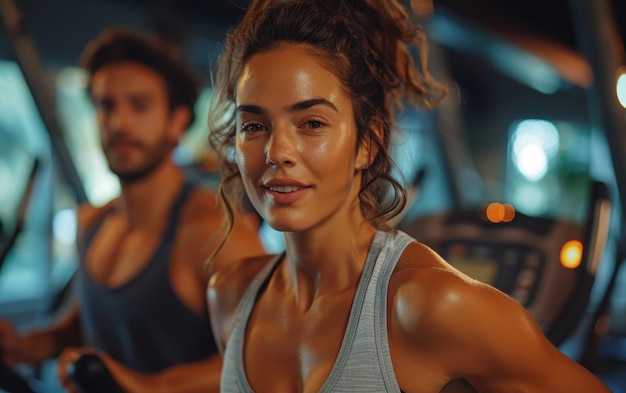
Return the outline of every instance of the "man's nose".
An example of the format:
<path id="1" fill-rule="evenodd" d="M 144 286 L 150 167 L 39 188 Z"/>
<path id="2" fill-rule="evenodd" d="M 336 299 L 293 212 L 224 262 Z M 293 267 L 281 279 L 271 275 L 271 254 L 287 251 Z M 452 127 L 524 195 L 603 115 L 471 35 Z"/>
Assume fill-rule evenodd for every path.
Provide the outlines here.
<path id="1" fill-rule="evenodd" d="M 109 130 L 118 132 L 127 130 L 130 124 L 131 117 L 128 109 L 122 107 L 118 107 L 110 111 L 107 117 L 106 125 Z"/>

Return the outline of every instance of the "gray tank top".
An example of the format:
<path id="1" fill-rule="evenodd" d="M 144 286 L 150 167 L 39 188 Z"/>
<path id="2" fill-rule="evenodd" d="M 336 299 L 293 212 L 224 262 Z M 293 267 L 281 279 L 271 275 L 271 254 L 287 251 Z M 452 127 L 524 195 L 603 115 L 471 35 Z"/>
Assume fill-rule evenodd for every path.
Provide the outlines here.
<path id="1" fill-rule="evenodd" d="M 393 370 L 387 337 L 386 307 L 388 282 L 399 258 L 408 244 L 414 240 L 401 231 L 384 232 L 378 231 L 370 248 L 356 292 L 344 337 L 335 363 L 327 379 L 319 391 L 324 393 L 337 392 L 400 392 Z M 280 254 L 264 267 L 250 284 L 240 302 L 232 329 L 225 350 L 221 382 L 221 393 L 253 392 L 245 373 L 243 358 L 244 337 L 247 324 L 256 300 L 281 258 Z"/>

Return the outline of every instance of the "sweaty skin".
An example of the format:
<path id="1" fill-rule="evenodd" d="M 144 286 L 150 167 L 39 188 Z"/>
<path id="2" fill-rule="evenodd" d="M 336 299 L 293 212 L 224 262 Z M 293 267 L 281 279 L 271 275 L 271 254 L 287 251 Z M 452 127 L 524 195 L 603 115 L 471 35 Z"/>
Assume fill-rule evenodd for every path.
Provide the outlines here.
<path id="1" fill-rule="evenodd" d="M 335 75 L 303 45 L 286 44 L 280 48 L 254 54 L 246 64 L 236 89 L 237 121 L 236 154 L 245 187 L 255 208 L 271 226 L 284 232 L 286 252 L 256 301 L 246 332 L 243 359 L 247 378 L 255 392 L 317 392 L 329 375 L 339 351 L 357 285 L 375 230 L 364 218 L 357 201 L 362 169 L 370 164 L 369 145 L 358 143 L 351 102 Z M 407 246 L 389 282 L 387 325 L 394 373 L 402 391 L 411 393 L 466 392 L 499 393 L 610 392 L 597 379 L 549 343 L 526 310 L 508 296 L 455 270 L 424 244 L 415 243 Z M 263 256 L 221 269 L 210 281 L 209 300 L 215 335 L 224 351 L 239 300 L 253 277 L 273 257 Z"/>
<path id="2" fill-rule="evenodd" d="M 273 65 L 269 76 L 259 76 L 254 66 L 264 58 L 265 54 L 259 54 L 246 66 L 239 83 L 237 109 L 237 158 L 246 190 L 253 205 L 272 227 L 281 231 L 301 231 L 324 219 L 340 220 L 343 214 L 358 214 L 358 204 L 348 204 L 354 201 L 360 184 L 355 176 L 355 167 L 368 163 L 368 157 L 363 148 L 357 152 L 356 127 L 352 119 L 352 104 L 342 91 L 333 74 L 318 66 L 313 70 L 321 76 L 313 75 L 308 67 L 309 59 L 296 55 L 287 58 L 297 71 L 285 74 L 287 66 Z M 268 190 L 267 185 L 299 187 L 297 198 L 282 204 L 278 193 Z M 311 206 L 317 203 L 318 209 L 303 209 L 299 206 Z M 266 98 L 271 96 L 283 97 L 279 102 Z M 281 85 L 275 85 L 276 79 L 280 79 Z"/>

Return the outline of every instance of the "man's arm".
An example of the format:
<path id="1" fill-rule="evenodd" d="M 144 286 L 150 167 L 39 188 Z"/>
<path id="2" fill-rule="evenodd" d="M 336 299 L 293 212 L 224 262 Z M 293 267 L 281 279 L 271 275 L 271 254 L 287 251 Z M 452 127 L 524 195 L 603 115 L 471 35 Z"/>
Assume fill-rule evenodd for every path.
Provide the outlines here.
<path id="1" fill-rule="evenodd" d="M 125 393 L 142 393 L 146 392 L 157 393 L 218 393 L 222 361 L 221 356 L 216 355 L 206 360 L 171 367 L 159 373 L 149 375 L 136 372 L 114 360 L 104 353 L 99 352 L 98 356 L 102 359 L 112 376 Z M 68 365 L 78 359 L 81 355 L 94 352 L 89 348 L 67 348 L 58 359 L 58 373 L 62 384 L 70 392 L 77 392 L 76 386 L 72 384 L 68 374 Z"/>
<path id="2" fill-rule="evenodd" d="M 205 361 L 176 366 L 162 372 L 153 377 L 151 383 L 152 387 L 149 391 L 157 393 L 170 393 L 219 392 L 220 379 L 222 363 L 222 358 L 218 353 L 211 358 Z M 136 390 L 137 393 L 148 391 L 144 389 L 145 390 Z M 129 391 L 131 393 L 136 391 Z"/>
<path id="3" fill-rule="evenodd" d="M 36 330 L 20 335 L 9 332 L 13 328 L 5 324 L 2 328 L 2 336 L 3 343 L 2 347 L 3 357 L 6 362 L 10 364 L 23 363 L 38 363 L 51 358 L 57 357 L 66 346 L 75 345 L 80 345 L 82 338 L 80 332 L 80 325 L 77 309 L 73 304 L 64 315 L 60 318 L 49 328 L 40 330 Z"/>

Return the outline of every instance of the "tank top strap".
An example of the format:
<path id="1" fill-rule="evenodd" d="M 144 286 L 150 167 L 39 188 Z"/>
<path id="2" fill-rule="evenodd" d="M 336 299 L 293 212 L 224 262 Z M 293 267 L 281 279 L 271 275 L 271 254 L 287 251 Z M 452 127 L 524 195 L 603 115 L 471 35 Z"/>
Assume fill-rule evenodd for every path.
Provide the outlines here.
<path id="1" fill-rule="evenodd" d="M 404 252 L 407 246 L 415 240 L 402 231 L 397 230 L 388 236 L 387 240 L 389 243 L 386 249 L 387 254 L 384 259 L 385 263 L 378 265 L 376 270 L 378 276 L 376 281 L 375 290 L 370 294 L 374 312 L 374 327 L 375 331 L 374 335 L 379 353 L 379 365 L 382 371 L 383 381 L 388 392 L 394 392 L 401 391 L 398 385 L 393 368 L 388 340 L 387 321 L 387 309 L 388 287 L 390 279 L 401 256 Z"/>
<path id="2" fill-rule="evenodd" d="M 113 209 L 108 208 L 85 230 L 85 234 L 77 246 L 78 250 L 78 254 L 82 261 L 86 255 L 89 246 L 108 215 Z"/>
<path id="3" fill-rule="evenodd" d="M 250 283 L 244 293 L 236 310 L 236 315 L 234 319 L 236 324 L 241 323 L 246 324 L 249 316 L 255 304 L 260 292 L 261 288 L 265 285 L 280 261 L 282 260 L 285 255 L 285 250 L 271 258 L 269 262 L 264 266 L 259 271 Z"/>
<path id="4" fill-rule="evenodd" d="M 171 245 L 177 229 L 182 211 L 185 205 L 185 203 L 196 186 L 193 182 L 185 182 L 173 204 L 171 208 L 167 226 L 164 233 L 161 244 L 167 244 Z"/>
<path id="5" fill-rule="evenodd" d="M 222 370 L 221 387 L 220 391 L 224 393 L 252 393 L 254 392 L 247 379 L 245 372 L 245 367 L 243 361 L 243 351 L 246 327 L 253 308 L 259 295 L 261 289 L 267 281 L 286 253 L 284 251 L 274 256 L 256 275 L 252 280 L 245 291 L 237 307 L 230 334 L 227 341 L 226 349 L 223 359 L 224 365 Z"/>
<path id="6" fill-rule="evenodd" d="M 167 240 L 172 239 L 175 233 L 179 219 L 180 214 L 188 197 L 196 186 L 193 182 L 185 182 L 171 209 L 167 227 L 162 240 Z M 86 229 L 85 235 L 81 242 L 77 246 L 80 257 L 84 256 L 94 237 L 104 222 L 109 213 L 114 209 L 108 208 L 101 214 L 91 226 Z"/>

